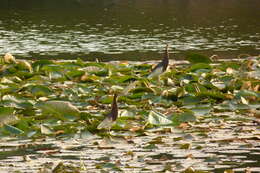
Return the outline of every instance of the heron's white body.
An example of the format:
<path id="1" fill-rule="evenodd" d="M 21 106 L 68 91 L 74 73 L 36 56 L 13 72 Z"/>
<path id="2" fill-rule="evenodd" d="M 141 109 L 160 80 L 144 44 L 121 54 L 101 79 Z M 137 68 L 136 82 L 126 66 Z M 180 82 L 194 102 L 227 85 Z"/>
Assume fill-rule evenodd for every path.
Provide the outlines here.
<path id="1" fill-rule="evenodd" d="M 137 86 L 138 81 L 135 81 L 131 83 L 122 91 L 122 95 L 127 95 L 130 90 L 134 88 L 135 88 L 136 84 Z"/>
<path id="2" fill-rule="evenodd" d="M 98 125 L 97 129 L 110 129 L 113 125 L 115 122 L 116 121 L 113 121 L 111 117 L 107 117 Z"/>
<path id="3" fill-rule="evenodd" d="M 149 77 L 147 78 L 152 78 L 159 75 L 163 72 L 163 66 L 157 68 L 147 76 Z"/>

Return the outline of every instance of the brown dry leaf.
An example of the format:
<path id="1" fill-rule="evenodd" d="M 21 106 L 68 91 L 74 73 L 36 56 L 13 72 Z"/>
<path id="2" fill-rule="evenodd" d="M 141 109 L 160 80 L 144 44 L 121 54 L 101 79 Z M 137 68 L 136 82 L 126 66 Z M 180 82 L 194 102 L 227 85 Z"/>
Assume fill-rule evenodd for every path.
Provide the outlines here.
<path id="1" fill-rule="evenodd" d="M 166 110 L 164 114 L 167 115 L 172 115 L 174 113 L 179 113 L 180 112 L 180 108 L 179 110 L 178 107 L 174 105 L 169 108 L 167 109 Z"/>
<path id="2" fill-rule="evenodd" d="M 7 69 L 7 65 L 1 65 L 0 68 L 0 72 L 2 72 L 6 70 Z"/>
<path id="3" fill-rule="evenodd" d="M 48 151 L 43 154 L 47 155 L 51 155 L 59 153 L 62 153 L 58 150 L 51 150 L 53 151 Z"/>
<path id="4" fill-rule="evenodd" d="M 64 130 L 59 130 L 55 132 L 55 135 L 59 135 L 64 134 Z"/>
<path id="5" fill-rule="evenodd" d="M 253 70 L 252 65 L 253 67 L 254 61 L 250 60 L 249 60 L 248 61 L 246 65 L 248 70 Z"/>
<path id="6" fill-rule="evenodd" d="M 187 123 L 182 123 L 177 127 L 184 129 L 186 129 L 190 127 L 191 126 Z"/>
<path id="7" fill-rule="evenodd" d="M 229 66 L 226 70 L 226 73 L 229 74 L 234 74 L 234 69 L 233 69 L 230 67 Z"/>
<path id="8" fill-rule="evenodd" d="M 233 99 L 234 97 L 234 95 L 230 94 L 225 94 L 225 98 L 228 99 Z"/>
<path id="9" fill-rule="evenodd" d="M 113 142 L 112 143 L 111 139 L 107 138 L 104 138 L 103 140 L 99 142 L 98 147 L 98 149 L 114 149 L 115 148 Z"/>
<path id="10" fill-rule="evenodd" d="M 254 117 L 255 117 L 260 119 L 260 111 L 259 110 L 255 110 L 254 115 L 253 113 Z"/>
<path id="11" fill-rule="evenodd" d="M 129 129 L 131 132 L 141 131 L 139 130 L 144 130 L 144 126 L 135 126 Z"/>
<path id="12" fill-rule="evenodd" d="M 88 110 L 97 110 L 98 108 L 99 107 L 89 105 L 89 106 L 84 107 Z"/>
<path id="13" fill-rule="evenodd" d="M 214 74 L 219 72 L 223 72 L 219 69 L 213 69 L 212 72 Z"/>
<path id="14" fill-rule="evenodd" d="M 257 97 L 255 96 L 250 96 L 246 98 L 250 101 L 256 101 L 257 99 Z"/>
<path id="15" fill-rule="evenodd" d="M 88 76 L 86 72 L 85 74 L 81 76 L 81 81 L 87 81 L 88 80 Z"/>
<path id="16" fill-rule="evenodd" d="M 214 62 L 219 61 L 217 60 L 221 58 L 217 55 L 212 55 L 210 58 L 210 60 Z"/>
<path id="17" fill-rule="evenodd" d="M 128 61 L 122 61 L 119 63 L 126 65 L 130 64 L 129 63 Z"/>
<path id="18" fill-rule="evenodd" d="M 245 173 L 251 173 L 251 169 L 250 168 L 246 168 L 245 171 Z"/>
<path id="19" fill-rule="evenodd" d="M 246 81 L 244 82 L 243 83 L 243 84 L 241 88 L 241 89 L 245 89 L 252 90 L 252 85 L 251 81 Z"/>
<path id="20" fill-rule="evenodd" d="M 192 167 L 187 167 L 189 168 L 185 169 L 183 173 L 195 173 L 197 171 Z"/>
<path id="21" fill-rule="evenodd" d="M 7 63 L 16 63 L 16 60 L 14 56 L 10 53 L 6 53 L 4 57 L 4 62 Z"/>
<path id="22" fill-rule="evenodd" d="M 259 84 L 257 85 L 253 88 L 253 91 L 257 92 L 260 91 L 260 85 Z"/>
<path id="23" fill-rule="evenodd" d="M 229 170 L 225 170 L 224 173 L 233 173 L 235 172 L 231 169 L 227 169 Z"/>
<path id="24" fill-rule="evenodd" d="M 193 154 L 189 154 L 185 156 L 188 160 L 189 157 L 190 159 L 194 159 L 194 158 Z"/>

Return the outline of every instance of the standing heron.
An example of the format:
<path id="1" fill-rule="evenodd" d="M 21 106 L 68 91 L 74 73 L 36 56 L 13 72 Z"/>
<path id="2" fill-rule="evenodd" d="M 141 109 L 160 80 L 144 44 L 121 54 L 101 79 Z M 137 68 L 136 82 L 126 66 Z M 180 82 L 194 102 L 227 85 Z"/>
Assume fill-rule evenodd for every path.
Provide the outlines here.
<path id="1" fill-rule="evenodd" d="M 111 128 L 114 123 L 115 123 L 118 116 L 118 112 L 117 99 L 117 94 L 114 94 L 113 101 L 111 107 L 111 112 L 107 114 L 104 120 L 98 125 L 97 129 L 109 129 L 109 132 Z"/>
<path id="2" fill-rule="evenodd" d="M 166 71 L 169 63 L 169 56 L 168 47 L 169 47 L 167 43 L 165 50 L 163 58 L 152 70 L 151 72 L 147 77 L 148 79 L 152 79 L 151 78 L 159 76 L 161 74 Z M 122 95 L 127 95 L 129 91 L 135 87 L 139 82 L 137 79 L 136 81 L 135 81 L 131 83 L 122 91 Z"/>
<path id="3" fill-rule="evenodd" d="M 167 70 L 167 69 L 169 62 L 169 56 L 168 47 L 169 47 L 167 43 L 164 54 L 162 61 L 157 64 L 152 70 L 150 74 L 149 73 L 148 78 L 152 78 L 158 76 Z"/>

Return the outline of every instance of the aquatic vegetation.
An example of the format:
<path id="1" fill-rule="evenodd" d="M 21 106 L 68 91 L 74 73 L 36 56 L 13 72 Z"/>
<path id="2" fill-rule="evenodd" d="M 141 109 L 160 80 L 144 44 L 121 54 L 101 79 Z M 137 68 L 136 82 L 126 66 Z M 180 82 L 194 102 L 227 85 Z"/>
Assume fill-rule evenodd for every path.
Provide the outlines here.
<path id="1" fill-rule="evenodd" d="M 195 54 L 188 57 L 190 64 L 169 65 L 169 69 L 157 79 L 146 78 L 153 66 L 149 63 L 125 62 L 112 62 L 108 63 L 94 62 L 85 62 L 80 59 L 75 61 L 29 60 L 18 60 L 9 55 L 1 60 L 0 67 L 0 138 L 13 138 L 22 140 L 31 139 L 36 140 L 49 137 L 57 139 L 80 139 L 93 138 L 98 139 L 97 143 L 93 142 L 90 146 L 95 146 L 102 150 L 117 148 L 114 144 L 108 144 L 112 141 L 106 141 L 104 146 L 100 141 L 108 135 L 107 131 L 97 128 L 110 109 L 114 93 L 118 93 L 118 118 L 111 129 L 111 135 L 115 138 L 124 139 L 128 144 L 133 143 L 136 145 L 124 154 L 129 158 L 138 155 L 135 159 L 139 171 L 142 166 L 138 160 L 142 160 L 153 169 L 153 165 L 161 165 L 160 170 L 180 170 L 188 172 L 197 172 L 193 169 L 195 161 L 190 161 L 184 164 L 172 162 L 181 153 L 168 153 L 169 145 L 177 150 L 189 150 L 193 152 L 179 158 L 197 158 L 196 151 L 210 147 L 205 144 L 207 142 L 219 146 L 240 141 L 252 141 L 247 143 L 242 142 L 238 146 L 250 145 L 252 149 L 256 146 L 255 142 L 259 141 L 260 84 L 259 79 L 260 68 L 259 63 L 260 57 L 253 57 L 239 61 L 213 62 L 203 56 L 201 61 L 196 59 L 201 57 Z M 97 158 L 100 162 L 95 164 L 95 169 L 109 169 L 120 172 L 123 163 L 116 162 L 105 158 Z M 203 155 L 204 163 L 219 163 L 220 158 L 216 158 Z M 133 151 L 140 148 L 144 151 L 158 151 L 147 157 L 141 153 L 137 153 Z M 126 88 L 134 82 L 139 81 L 125 94 L 119 94 Z M 200 168 L 205 171 L 210 166 L 206 164 Z M 215 149 L 207 152 L 217 153 L 222 151 Z M 124 170 L 131 169 L 124 164 Z M 3 157 L 13 154 L 7 152 Z M 164 148 L 158 153 L 159 147 Z M 171 160 L 166 164 L 161 162 Z M 142 142 L 138 143 L 139 136 Z M 67 167 L 61 164 L 60 167 Z"/>

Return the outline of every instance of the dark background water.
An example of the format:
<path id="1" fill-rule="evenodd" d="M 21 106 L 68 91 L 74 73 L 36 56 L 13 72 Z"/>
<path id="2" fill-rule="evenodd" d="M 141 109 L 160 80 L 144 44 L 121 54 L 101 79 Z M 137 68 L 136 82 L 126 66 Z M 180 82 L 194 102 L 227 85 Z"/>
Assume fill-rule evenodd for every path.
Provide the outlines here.
<path id="1" fill-rule="evenodd" d="M 158 59 L 166 43 L 170 43 L 171 57 L 180 58 L 184 57 L 187 52 L 198 52 L 207 55 L 217 54 L 223 57 L 229 58 L 233 58 L 243 53 L 254 55 L 258 55 L 260 51 L 260 0 L 25 0 L 0 0 L 0 56 L 9 51 L 17 57 L 28 58 L 49 58 L 74 59 L 79 57 L 86 60 L 92 60 L 96 58 L 103 60 L 139 60 Z"/>

